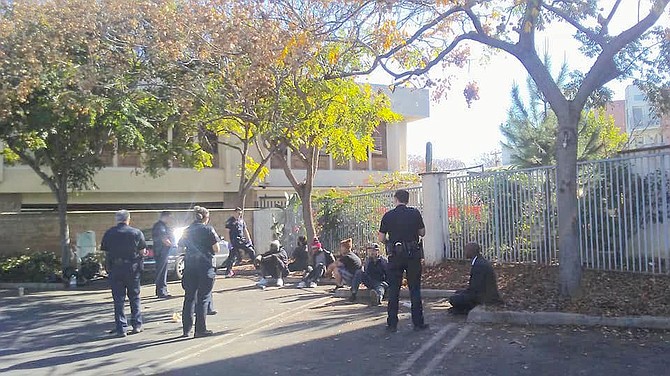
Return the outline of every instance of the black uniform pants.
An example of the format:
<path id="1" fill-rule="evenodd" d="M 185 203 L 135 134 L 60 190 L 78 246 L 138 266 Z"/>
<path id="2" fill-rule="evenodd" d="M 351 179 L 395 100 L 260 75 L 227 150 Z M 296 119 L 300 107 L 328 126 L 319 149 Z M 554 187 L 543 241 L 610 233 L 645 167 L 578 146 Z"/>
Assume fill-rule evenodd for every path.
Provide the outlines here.
<path id="1" fill-rule="evenodd" d="M 200 333 L 206 331 L 206 316 L 212 295 L 211 293 L 216 275 L 213 266 L 204 264 L 191 267 L 186 267 L 182 281 L 182 286 L 185 291 L 184 301 L 182 314 L 183 334 L 188 334 L 193 326 L 193 316 L 195 312 L 195 332 Z"/>
<path id="2" fill-rule="evenodd" d="M 131 314 L 130 325 L 134 328 L 142 328 L 142 320 L 140 296 L 140 290 L 141 268 L 138 262 L 129 262 L 117 263 L 111 266 L 109 270 L 109 279 L 114 305 L 115 328 L 116 332 L 120 334 L 126 332 L 128 324 L 124 311 L 125 299 L 127 295 L 130 305 Z"/>
<path id="3" fill-rule="evenodd" d="M 228 258 L 224 262 L 222 266 L 223 270 L 229 271 L 239 262 L 242 260 L 243 256 L 242 251 L 246 252 L 250 260 L 254 260 L 256 256 L 255 255 L 255 251 L 252 245 L 234 245 L 230 251 Z"/>
<path id="4" fill-rule="evenodd" d="M 409 257 L 403 253 L 389 256 L 387 280 L 389 286 L 387 291 L 388 305 L 388 310 L 387 325 L 391 327 L 396 327 L 398 323 L 399 295 L 403 277 L 405 271 L 410 294 L 411 306 L 411 315 L 414 326 L 420 326 L 424 324 L 423 309 L 421 295 L 421 274 L 422 270 L 421 259 L 417 257 Z"/>

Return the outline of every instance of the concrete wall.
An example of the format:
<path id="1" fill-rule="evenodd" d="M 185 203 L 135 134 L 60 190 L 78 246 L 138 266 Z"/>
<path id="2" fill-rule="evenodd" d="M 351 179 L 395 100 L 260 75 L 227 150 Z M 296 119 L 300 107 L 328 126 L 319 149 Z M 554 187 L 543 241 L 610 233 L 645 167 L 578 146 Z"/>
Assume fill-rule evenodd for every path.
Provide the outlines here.
<path id="1" fill-rule="evenodd" d="M 20 252 L 48 250 L 57 252 L 59 248 L 59 229 L 57 213 L 19 213 L 15 214 L 0 214 L 0 254 L 8 254 Z M 98 247 L 104 232 L 114 224 L 114 212 L 70 212 L 68 216 L 71 238 L 72 242 L 76 242 L 77 234 L 87 231 L 94 231 Z M 131 211 L 131 225 L 141 229 L 150 229 L 158 218 L 160 211 Z M 228 232 L 224 227 L 226 219 L 235 214 L 233 210 L 220 210 L 214 209 L 209 211 L 211 218 L 210 222 L 221 236 L 228 239 Z M 192 211 L 173 211 L 175 227 L 188 225 L 192 220 Z M 245 210 L 245 217 L 253 239 L 254 235 L 253 210 Z"/>

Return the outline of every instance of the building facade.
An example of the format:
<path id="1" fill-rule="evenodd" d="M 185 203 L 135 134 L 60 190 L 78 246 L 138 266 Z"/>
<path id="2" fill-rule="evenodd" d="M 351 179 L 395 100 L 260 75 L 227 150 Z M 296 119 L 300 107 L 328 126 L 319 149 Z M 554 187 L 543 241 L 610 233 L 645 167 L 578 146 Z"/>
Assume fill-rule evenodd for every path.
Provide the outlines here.
<path id="1" fill-rule="evenodd" d="M 117 155 L 111 149 L 105 155 L 106 166 L 94 177 L 97 189 L 70 194 L 71 209 L 96 210 L 115 210 L 121 207 L 131 209 L 186 209 L 197 203 L 214 208 L 228 208 L 235 205 L 239 183 L 239 167 L 242 159 L 235 150 L 220 145 L 213 147 L 213 167 L 197 171 L 193 169 L 175 166 L 156 178 L 143 174 L 140 169 L 140 155 Z M 429 98 L 427 90 L 412 90 L 398 87 L 392 94 L 385 86 L 375 86 L 374 89 L 385 91 L 390 97 L 393 110 L 403 116 L 403 120 L 393 124 L 381 124 L 374 133 L 375 149 L 370 151 L 368 161 L 358 163 L 353 160 L 340 165 L 327 155 L 320 156 L 319 167 L 315 182 L 315 189 L 338 187 L 342 188 L 364 186 L 373 176 L 380 176 L 391 172 L 407 170 L 407 155 L 406 136 L 412 122 L 429 116 Z M 8 166 L 0 156 L 0 212 L 8 212 L 31 209 L 55 208 L 56 201 L 53 195 L 31 168 L 25 165 Z M 269 177 L 248 195 L 247 202 L 249 206 L 274 206 L 277 200 L 284 198 L 284 192 L 292 193 L 293 189 L 277 161 L 271 161 Z M 290 158 L 292 168 L 300 180 L 304 168 L 295 158 Z"/>

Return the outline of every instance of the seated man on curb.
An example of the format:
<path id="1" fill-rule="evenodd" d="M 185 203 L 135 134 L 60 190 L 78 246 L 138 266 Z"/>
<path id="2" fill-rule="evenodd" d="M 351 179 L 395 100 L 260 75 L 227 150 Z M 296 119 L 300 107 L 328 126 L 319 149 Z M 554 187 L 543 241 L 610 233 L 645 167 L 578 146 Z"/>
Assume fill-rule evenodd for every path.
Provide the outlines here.
<path id="1" fill-rule="evenodd" d="M 262 288 L 266 287 L 268 282 L 266 277 L 276 278 L 276 286 L 281 287 L 284 285 L 283 279 L 288 273 L 287 265 L 288 263 L 288 257 L 286 252 L 278 240 L 275 240 L 270 243 L 270 250 L 262 255 L 258 255 L 255 260 L 259 267 L 261 278 L 257 283 L 258 286 Z"/>
<path id="2" fill-rule="evenodd" d="M 469 283 L 466 290 L 457 291 L 449 300 L 452 307 L 448 311 L 452 314 L 466 314 L 477 305 L 482 304 L 490 304 L 503 302 L 498 291 L 496 274 L 490 263 L 481 256 L 481 247 L 476 243 L 467 243 L 464 248 L 466 258 L 471 259 L 471 269 Z"/>
<path id="3" fill-rule="evenodd" d="M 309 255 L 308 244 L 307 239 L 304 235 L 300 235 L 298 238 L 296 247 L 294 249 L 291 255 L 291 262 L 287 265 L 290 272 L 302 271 L 306 271 L 308 267 Z"/>
<path id="4" fill-rule="evenodd" d="M 367 258 L 364 269 L 357 271 L 353 278 L 351 286 L 351 294 L 350 301 L 355 302 L 357 298 L 357 294 L 360 284 L 362 283 L 370 290 L 370 299 L 372 305 L 380 305 L 387 286 L 386 279 L 386 272 L 388 263 L 387 259 L 379 254 L 379 245 L 376 243 L 372 243 L 366 247 Z"/>
<path id="5" fill-rule="evenodd" d="M 336 288 L 340 288 L 344 286 L 344 284 L 352 285 L 353 276 L 362 269 L 362 260 L 352 251 L 353 243 L 352 237 L 340 242 L 340 256 L 337 262 L 334 271 L 334 275 L 336 282 Z"/>
<path id="6" fill-rule="evenodd" d="M 306 275 L 298 285 L 299 288 L 309 287 L 314 288 L 322 277 L 324 277 L 329 266 L 335 262 L 333 254 L 329 251 L 323 248 L 318 238 L 315 237 L 312 242 L 311 247 L 311 254 L 310 258 L 311 262 L 306 271 Z"/>

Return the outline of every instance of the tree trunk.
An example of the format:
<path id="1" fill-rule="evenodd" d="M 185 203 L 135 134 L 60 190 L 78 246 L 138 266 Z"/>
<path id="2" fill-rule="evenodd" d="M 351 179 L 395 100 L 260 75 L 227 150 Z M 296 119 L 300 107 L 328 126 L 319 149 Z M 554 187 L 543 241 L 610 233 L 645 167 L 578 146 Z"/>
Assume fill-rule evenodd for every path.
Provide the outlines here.
<path id="1" fill-rule="evenodd" d="M 58 204 L 59 230 L 61 249 L 61 261 L 63 270 L 69 266 L 71 258 L 70 249 L 70 238 L 67 214 L 67 209 L 68 197 L 67 188 L 62 188 L 61 186 L 55 194 L 57 198 Z"/>
<path id="2" fill-rule="evenodd" d="M 246 198 L 247 194 L 247 190 L 243 188 L 239 191 L 238 190 L 237 206 L 243 209 L 245 208 Z"/>
<path id="3" fill-rule="evenodd" d="M 567 113 L 558 115 L 559 125 L 556 148 L 557 170 L 557 176 L 556 187 L 557 191 L 558 229 L 559 286 L 561 295 L 572 298 L 580 296 L 580 285 L 582 273 L 578 236 L 577 169 L 577 126 L 581 112 L 571 109 Z"/>
<path id="4" fill-rule="evenodd" d="M 315 225 L 313 216 L 312 205 L 312 184 L 306 184 L 303 188 L 300 196 L 302 203 L 302 211 L 304 224 L 306 232 L 307 239 L 311 241 L 316 234 Z"/>

